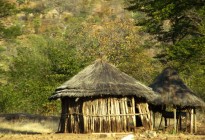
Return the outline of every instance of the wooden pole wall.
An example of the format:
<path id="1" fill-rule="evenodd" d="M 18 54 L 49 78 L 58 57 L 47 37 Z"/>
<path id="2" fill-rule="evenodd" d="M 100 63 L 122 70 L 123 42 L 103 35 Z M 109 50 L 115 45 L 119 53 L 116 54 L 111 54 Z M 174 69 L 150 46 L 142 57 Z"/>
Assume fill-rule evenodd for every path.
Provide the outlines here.
<path id="1" fill-rule="evenodd" d="M 61 132 L 77 133 L 106 132 L 126 132 L 130 131 L 130 126 L 135 127 L 136 127 L 136 117 L 137 115 L 141 115 L 142 117 L 143 113 L 136 113 L 135 110 L 136 105 L 134 97 L 126 97 L 116 98 L 112 97 L 114 98 L 109 98 L 87 99 L 80 99 L 76 102 L 73 98 L 65 99 L 67 100 L 62 100 L 62 111 L 60 127 Z M 144 114 L 145 115 L 150 116 L 150 114 Z"/>
<path id="2" fill-rule="evenodd" d="M 125 97 L 122 98 L 104 98 L 98 99 L 91 101 L 84 102 L 83 109 L 82 108 L 83 112 L 84 121 L 91 122 L 89 123 L 84 123 L 84 131 L 87 132 L 91 131 L 92 132 L 124 132 L 128 131 L 129 125 L 133 125 L 136 126 L 136 122 L 135 117 L 134 98 L 128 99 Z M 132 106 L 128 106 L 128 101 L 130 101 L 131 105 Z M 84 109 L 86 108 L 90 108 L 92 110 Z"/>

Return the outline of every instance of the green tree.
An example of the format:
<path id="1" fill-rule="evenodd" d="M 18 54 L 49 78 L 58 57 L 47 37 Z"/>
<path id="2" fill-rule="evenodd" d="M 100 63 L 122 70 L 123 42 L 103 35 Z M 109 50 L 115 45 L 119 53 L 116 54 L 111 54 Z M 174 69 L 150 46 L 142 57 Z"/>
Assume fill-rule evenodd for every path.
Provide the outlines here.
<path id="1" fill-rule="evenodd" d="M 108 61 L 114 64 L 123 71 L 133 76 L 137 79 L 148 84 L 151 80 L 151 77 L 160 69 L 160 65 L 151 57 L 153 51 L 143 46 L 148 38 L 150 37 L 139 35 L 139 27 L 135 26 L 133 21 L 130 17 L 129 13 L 124 12 L 117 0 L 110 2 L 110 1 L 102 4 L 94 1 L 89 1 L 88 5 L 83 5 L 76 7 L 73 5 L 78 5 L 78 0 L 74 3 L 68 3 L 63 6 L 68 6 L 73 12 L 72 14 L 64 19 L 59 18 L 58 20 L 54 19 L 50 20 L 38 17 L 43 10 L 45 13 L 49 6 L 53 7 L 60 4 L 64 4 L 51 0 L 53 1 L 45 1 L 52 4 L 41 3 L 42 7 L 35 7 L 41 10 L 26 9 L 25 7 L 24 12 L 33 13 L 34 17 L 27 20 L 23 21 L 26 29 L 36 26 L 36 31 L 38 34 L 28 36 L 29 32 L 18 38 L 15 38 L 14 41 L 8 43 L 12 44 L 15 53 L 12 56 L 9 70 L 7 73 L 8 79 L 6 84 L 0 87 L 0 105 L 2 106 L 1 111 L 6 113 L 13 112 L 40 113 L 49 113 L 49 111 L 53 110 L 56 103 L 48 102 L 48 98 L 56 88 L 86 66 L 98 58 L 102 56 L 106 57 Z M 61 8 L 67 10 L 66 7 L 59 7 L 59 12 Z M 115 7 L 117 13 L 115 15 Z M 95 9 L 88 9 L 92 7 Z M 82 7 L 84 8 L 78 11 Z"/>
<path id="2" fill-rule="evenodd" d="M 5 0 L 1 0 L 0 3 L 0 19 L 11 15 L 15 13 L 16 9 L 14 4 L 12 4 Z"/>
<path id="3" fill-rule="evenodd" d="M 13 26 L 3 29 L 2 28 L 3 35 L 1 36 L 5 39 L 15 39 L 17 36 L 22 35 L 22 29 L 20 25 L 13 25 Z"/>
<path id="4" fill-rule="evenodd" d="M 90 38 L 87 38 L 87 40 L 93 40 L 92 48 L 88 46 L 85 48 L 83 48 L 83 52 L 89 54 L 88 56 L 94 55 L 92 56 L 98 57 L 101 55 L 106 58 L 109 62 L 113 63 L 123 71 L 131 75 L 140 81 L 146 83 L 150 83 L 153 75 L 160 69 L 160 64 L 159 67 L 153 66 L 158 62 L 153 59 L 149 54 L 150 50 L 143 45 L 147 37 L 148 36 L 139 36 L 139 28 L 135 26 L 133 22 L 129 20 L 129 17 L 124 17 L 124 19 L 116 18 L 112 20 L 112 16 L 111 19 L 104 22 L 103 20 L 99 26 L 98 24 L 94 25 L 92 22 L 85 25 L 85 33 L 89 33 Z"/>
<path id="5" fill-rule="evenodd" d="M 145 31 L 151 34 L 156 35 L 159 40 L 166 42 L 171 42 L 174 44 L 179 41 L 183 39 L 188 38 L 193 36 L 197 37 L 204 36 L 204 32 L 201 29 L 201 27 L 204 27 L 204 17 L 205 4 L 204 0 L 179 0 L 181 1 L 167 0 L 166 2 L 161 0 L 128 0 L 132 4 L 126 9 L 144 13 L 146 16 L 138 21 L 137 24 L 143 26 Z"/>
<path id="6" fill-rule="evenodd" d="M 166 1 L 158 0 L 129 0 L 129 5 L 127 9 L 139 13 L 136 15 L 145 15 L 140 17 L 137 21 L 137 25 L 141 25 L 144 31 L 153 35 L 160 41 L 161 51 L 156 57 L 166 66 L 171 66 L 177 68 L 180 72 L 181 75 L 189 86 L 202 97 L 205 97 L 204 88 L 203 84 L 200 83 L 205 83 L 205 59 L 204 55 L 205 49 L 205 0 L 184 0 L 176 1 L 170 0 Z M 199 82 L 200 84 L 195 84 Z"/>
<path id="7" fill-rule="evenodd" d="M 3 94 L 5 99 L 9 98 L 9 102 L 12 101 L 12 104 L 6 104 L 8 105 L 4 112 L 18 112 L 37 113 L 41 113 L 41 107 L 45 102 L 46 104 L 49 93 L 48 92 L 52 89 L 48 89 L 49 83 L 46 78 L 47 73 L 48 75 L 49 69 L 49 61 L 44 54 L 43 50 L 45 49 L 47 43 L 46 42 L 42 37 L 32 36 L 31 36 L 26 39 L 22 41 L 21 40 L 17 40 L 17 55 L 14 56 L 8 72 L 8 83 L 3 87 L 7 88 L 7 91 Z"/>
<path id="8" fill-rule="evenodd" d="M 20 5 L 24 4 L 26 0 L 16 0 L 19 5 Z"/>
<path id="9" fill-rule="evenodd" d="M 84 60 L 80 59 L 77 54 L 77 50 L 73 46 L 69 46 L 66 42 L 62 40 L 54 39 L 38 35 L 31 35 L 23 40 L 17 40 L 17 54 L 13 57 L 10 69 L 7 73 L 8 77 L 8 82 L 0 88 L 1 95 L 0 102 L 1 107 L 2 105 L 1 111 L 5 113 L 14 112 L 36 113 L 39 114 L 46 113 L 44 114 L 54 113 L 58 113 L 58 108 L 54 108 L 54 105 L 58 107 L 57 102 L 53 103 L 49 103 L 48 98 L 55 89 L 57 87 L 65 81 L 74 75 L 85 66 L 84 64 Z"/>
<path id="10" fill-rule="evenodd" d="M 7 32 L 8 35 L 8 30 L 6 30 L 6 28 L 2 22 L 2 20 L 11 15 L 15 13 L 16 13 L 16 9 L 14 4 L 12 4 L 5 0 L 1 0 L 0 3 L 0 38 L 3 38 L 5 36 L 5 32 Z"/>

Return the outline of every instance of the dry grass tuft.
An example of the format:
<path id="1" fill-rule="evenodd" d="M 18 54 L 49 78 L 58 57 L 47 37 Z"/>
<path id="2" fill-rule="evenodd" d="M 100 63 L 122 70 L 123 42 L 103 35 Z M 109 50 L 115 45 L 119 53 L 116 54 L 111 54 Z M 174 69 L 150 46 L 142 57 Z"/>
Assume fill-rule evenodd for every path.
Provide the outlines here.
<path id="1" fill-rule="evenodd" d="M 58 125 L 58 118 L 56 117 L 44 117 L 35 115 L 35 116 L 29 115 L 23 114 L 25 115 L 13 114 L 7 114 L 2 116 L 0 116 L 0 133 L 4 133 L 21 134 L 36 134 L 49 133 L 53 133 L 57 131 Z M 30 117 L 32 116 L 32 118 Z"/>

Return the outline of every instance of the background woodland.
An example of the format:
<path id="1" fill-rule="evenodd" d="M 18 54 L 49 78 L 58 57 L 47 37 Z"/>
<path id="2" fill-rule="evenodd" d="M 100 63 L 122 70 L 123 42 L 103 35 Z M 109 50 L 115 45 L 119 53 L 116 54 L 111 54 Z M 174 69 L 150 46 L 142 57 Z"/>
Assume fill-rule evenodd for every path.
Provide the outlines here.
<path id="1" fill-rule="evenodd" d="M 49 102 L 48 98 L 58 86 L 76 74 L 86 66 L 90 64 L 98 58 L 102 58 L 113 64 L 121 70 L 147 85 L 151 84 L 156 76 L 166 67 L 175 67 L 184 81 L 193 91 L 198 96 L 205 100 L 205 0 L 186 0 L 176 1 L 168 0 L 165 2 L 161 0 L 150 1 L 144 0 L 103 0 L 0 0 L 0 113 L 15 113 L 19 112 L 35 114 L 54 115 L 59 113 L 60 109 L 60 102 Z"/>

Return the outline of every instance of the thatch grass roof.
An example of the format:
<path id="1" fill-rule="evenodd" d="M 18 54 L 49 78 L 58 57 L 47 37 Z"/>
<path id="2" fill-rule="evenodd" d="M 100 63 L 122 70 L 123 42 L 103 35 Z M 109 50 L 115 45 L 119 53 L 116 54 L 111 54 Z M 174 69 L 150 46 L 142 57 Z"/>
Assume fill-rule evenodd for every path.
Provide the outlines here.
<path id="1" fill-rule="evenodd" d="M 112 65 L 102 60 L 96 60 L 94 63 L 88 66 L 76 75 L 56 89 L 54 95 L 50 96 L 50 100 L 60 98 L 65 96 L 72 97 L 82 97 L 103 96 L 124 96 L 135 95 L 135 96 L 144 98 L 148 101 L 150 101 L 156 98 L 157 96 L 152 90 L 152 89 L 142 84 L 132 77 L 122 72 L 118 69 Z"/>
<path id="2" fill-rule="evenodd" d="M 175 70 L 171 68 L 167 68 L 162 71 L 162 72 L 154 81 L 150 86 L 155 92 L 161 95 L 161 97 L 155 100 L 155 104 L 173 105 L 185 107 L 200 107 L 205 106 L 205 104 L 202 99 L 198 98 L 185 84 L 179 76 L 176 70 Z"/>

